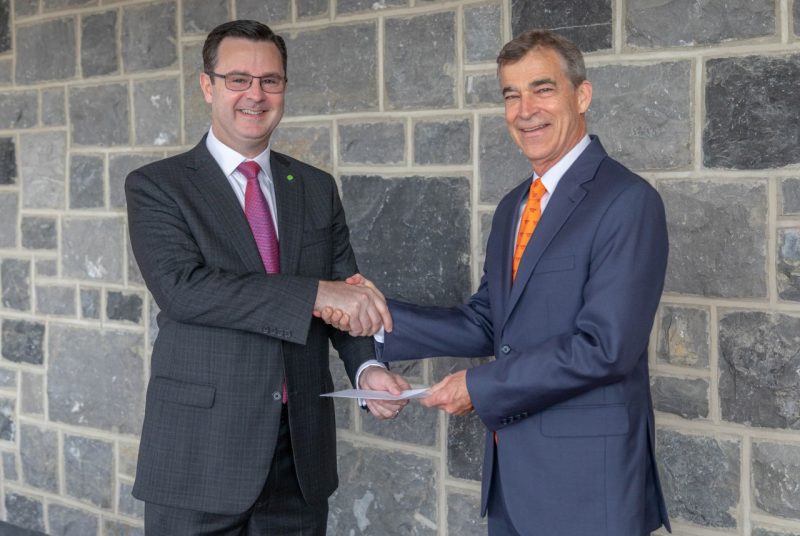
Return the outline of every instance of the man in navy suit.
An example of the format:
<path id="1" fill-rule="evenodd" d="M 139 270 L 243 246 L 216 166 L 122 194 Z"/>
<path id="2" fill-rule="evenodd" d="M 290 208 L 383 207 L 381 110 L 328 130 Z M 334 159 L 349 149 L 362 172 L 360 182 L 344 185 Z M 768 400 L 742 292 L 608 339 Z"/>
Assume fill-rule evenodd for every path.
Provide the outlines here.
<path id="1" fill-rule="evenodd" d="M 532 164 L 533 174 L 504 197 L 496 209 L 487 248 L 484 274 L 477 292 L 462 306 L 450 308 L 424 307 L 389 301 L 394 328 L 383 340 L 382 361 L 439 356 L 497 356 L 494 361 L 445 377 L 421 403 L 459 416 L 475 410 L 487 428 L 482 493 L 482 516 L 488 512 L 490 536 L 642 536 L 669 524 L 654 457 L 654 421 L 648 375 L 647 343 L 664 282 L 668 246 L 664 209 L 658 193 L 645 181 L 608 156 L 597 138 L 587 134 L 585 116 L 593 96 L 581 53 L 572 42 L 551 32 L 533 31 L 522 34 L 504 46 L 497 59 L 508 132 Z M 322 318 L 346 330 L 349 319 L 343 312 L 326 310 Z M 358 275 L 349 283 L 375 287 Z"/>

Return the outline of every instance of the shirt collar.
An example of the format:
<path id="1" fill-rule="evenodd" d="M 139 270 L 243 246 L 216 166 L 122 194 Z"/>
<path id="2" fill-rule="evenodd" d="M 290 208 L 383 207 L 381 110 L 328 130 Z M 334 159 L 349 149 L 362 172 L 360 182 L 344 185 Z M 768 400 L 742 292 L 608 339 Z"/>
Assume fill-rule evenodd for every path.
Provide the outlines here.
<path id="1" fill-rule="evenodd" d="M 548 194 L 552 195 L 561 179 L 566 172 L 574 163 L 582 153 L 589 145 L 591 140 L 587 133 L 569 152 L 542 176 L 540 178 L 547 190 Z"/>
<path id="2" fill-rule="evenodd" d="M 257 162 L 266 175 L 268 180 L 271 180 L 270 157 L 270 146 L 254 158 L 249 159 L 223 143 L 214 134 L 210 127 L 206 139 L 206 144 L 207 148 L 226 176 L 230 176 L 243 161 L 250 160 Z"/>

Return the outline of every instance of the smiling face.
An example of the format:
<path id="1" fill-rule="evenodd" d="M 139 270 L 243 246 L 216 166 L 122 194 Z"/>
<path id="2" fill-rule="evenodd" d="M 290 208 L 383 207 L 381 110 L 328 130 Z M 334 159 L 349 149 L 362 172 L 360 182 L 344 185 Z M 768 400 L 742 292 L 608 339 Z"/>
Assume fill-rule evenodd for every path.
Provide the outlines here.
<path id="1" fill-rule="evenodd" d="M 546 48 L 535 48 L 515 63 L 504 65 L 500 68 L 500 79 L 505 105 L 506 123 L 511 136 L 531 163 L 538 176 L 542 175 L 554 165 L 581 140 L 586 133 L 586 127 L 584 115 L 591 101 L 592 91 L 590 82 L 584 81 L 574 88 L 565 73 L 561 57 L 554 50 Z"/>
<path id="2" fill-rule="evenodd" d="M 262 91 L 258 80 L 254 79 L 250 88 L 244 91 L 232 91 L 226 88 L 223 78 L 212 78 L 204 72 L 200 77 L 200 82 L 206 102 L 211 104 L 213 130 L 218 139 L 244 156 L 251 157 L 257 156 L 267 148 L 271 134 L 281 120 L 284 109 L 284 93 L 271 94 Z M 240 73 L 263 77 L 269 75 L 285 76 L 280 53 L 276 45 L 268 41 L 256 41 L 239 38 L 224 38 L 220 43 L 217 54 L 217 61 L 214 71 L 219 74 Z"/>

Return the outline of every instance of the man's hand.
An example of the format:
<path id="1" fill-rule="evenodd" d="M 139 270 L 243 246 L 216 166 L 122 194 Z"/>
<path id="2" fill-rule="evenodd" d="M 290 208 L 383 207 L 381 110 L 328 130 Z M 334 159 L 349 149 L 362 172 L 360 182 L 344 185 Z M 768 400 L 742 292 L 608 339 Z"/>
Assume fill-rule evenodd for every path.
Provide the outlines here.
<path id="1" fill-rule="evenodd" d="M 382 367 L 378 366 L 369 366 L 362 371 L 359 381 L 359 388 L 363 389 L 383 391 L 387 391 L 395 395 L 399 395 L 405 390 L 410 389 L 408 382 L 400 375 L 393 373 Z M 375 400 L 367 400 L 366 404 L 372 414 L 379 419 L 391 419 L 397 417 L 404 406 L 408 404 L 408 400 L 391 401 Z"/>
<path id="2" fill-rule="evenodd" d="M 337 328 L 348 332 L 353 336 L 370 336 L 377 332 L 381 327 L 391 328 L 392 322 L 390 314 L 383 295 L 372 285 L 357 285 L 334 281 L 320 281 L 314 308 L 314 315 Z"/>
<path id="3" fill-rule="evenodd" d="M 459 371 L 446 377 L 440 382 L 430 388 L 431 394 L 419 400 L 425 407 L 436 407 L 453 415 L 462 416 L 467 414 L 474 410 L 466 383 L 466 371 Z"/>

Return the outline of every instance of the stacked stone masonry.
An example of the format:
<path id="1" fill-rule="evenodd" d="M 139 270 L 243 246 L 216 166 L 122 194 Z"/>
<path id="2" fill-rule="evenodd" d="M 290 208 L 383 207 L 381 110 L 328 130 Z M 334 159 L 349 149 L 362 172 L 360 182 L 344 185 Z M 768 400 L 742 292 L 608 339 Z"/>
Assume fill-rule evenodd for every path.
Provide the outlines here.
<path id="1" fill-rule="evenodd" d="M 595 95 L 587 120 L 609 152 L 655 185 L 667 207 L 671 251 L 666 286 L 651 338 L 651 377 L 662 479 L 676 536 L 800 536 L 800 165 L 800 0 L 224 0 L 0 0 L 0 517 L 10 523 L 49 534 L 142 535 L 143 504 L 130 497 L 158 308 L 144 286 L 128 242 L 123 184 L 129 170 L 194 146 L 209 125 L 209 112 L 198 86 L 202 40 L 211 27 L 235 17 L 265 20 L 288 39 L 287 113 L 272 146 L 333 173 L 339 183 L 361 269 L 391 296 L 428 304 L 458 304 L 478 286 L 492 211 L 504 193 L 529 175 L 531 166 L 507 137 L 494 60 L 499 47 L 522 29 L 551 28 L 572 38 L 583 48 Z M 414 404 L 392 422 L 377 422 L 348 402 L 336 402 L 341 486 L 330 502 L 330 535 L 479 535 L 487 532 L 479 513 L 479 486 L 484 428 L 477 416 L 449 418 Z M 486 361 L 447 359 L 398 367 L 414 384 L 427 385 L 452 372 Z M 344 370 L 334 354 L 331 361 L 338 389 L 348 386 Z"/>

